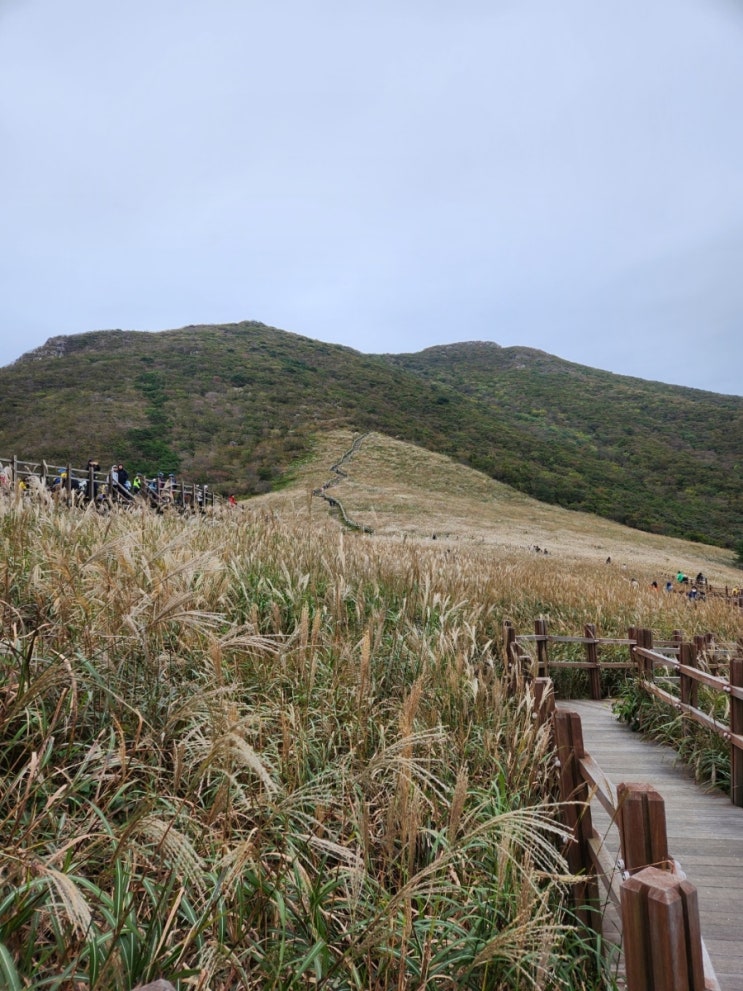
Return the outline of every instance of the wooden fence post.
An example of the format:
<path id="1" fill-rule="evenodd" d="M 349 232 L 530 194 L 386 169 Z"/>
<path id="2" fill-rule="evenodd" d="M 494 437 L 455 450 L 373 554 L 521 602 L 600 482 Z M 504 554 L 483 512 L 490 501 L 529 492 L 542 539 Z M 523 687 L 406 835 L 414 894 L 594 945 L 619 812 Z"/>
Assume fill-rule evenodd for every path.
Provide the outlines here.
<path id="1" fill-rule="evenodd" d="M 540 677 L 547 677 L 549 673 L 548 640 L 546 639 L 548 634 L 547 627 L 547 620 L 543 618 L 535 620 L 534 627 L 537 638 L 536 642 L 537 654 L 537 675 Z"/>
<path id="2" fill-rule="evenodd" d="M 598 650 L 596 640 L 596 628 L 594 624 L 586 624 L 584 630 L 584 634 L 587 639 L 586 648 L 587 662 L 592 666 L 588 668 L 588 673 L 590 693 L 592 700 L 601 700 L 601 685 L 600 668 L 598 658 Z"/>
<path id="3" fill-rule="evenodd" d="M 538 677 L 533 681 L 534 699 L 534 711 L 537 722 L 540 726 L 552 719 L 555 712 L 555 700 L 552 679 L 548 677 Z"/>
<path id="4" fill-rule="evenodd" d="M 649 650 L 653 649 L 653 630 L 645 627 L 642 631 L 642 646 Z M 654 676 L 654 669 L 653 664 L 650 660 L 645 660 L 645 668 L 647 676 L 651 681 Z"/>
<path id="5" fill-rule="evenodd" d="M 553 721 L 559 768 L 559 782 L 563 821 L 572 835 L 566 850 L 566 857 L 570 871 L 575 874 L 585 874 L 586 878 L 574 886 L 574 896 L 577 915 L 586 928 L 599 933 L 601 929 L 601 920 L 598 908 L 598 888 L 589 853 L 589 841 L 593 835 L 593 830 L 588 787 L 582 776 L 578 761 L 585 757 L 580 714 L 561 709 L 555 711 Z"/>
<path id="6" fill-rule="evenodd" d="M 703 950 L 696 888 L 690 883 L 669 872 L 649 867 L 624 882 L 621 887 L 621 902 L 627 987 L 633 991 L 705 991 Z"/>
<path id="7" fill-rule="evenodd" d="M 636 640 L 636 647 L 646 648 L 652 650 L 653 646 L 653 633 L 651 629 L 631 627 L 629 631 L 630 639 Z M 632 659 L 637 667 L 638 674 L 642 677 L 652 679 L 653 675 L 653 667 L 652 663 L 636 653 L 632 646 L 630 646 L 630 651 Z"/>
<path id="8" fill-rule="evenodd" d="M 634 665 L 639 676 L 643 676 L 644 672 L 644 660 L 636 653 L 636 648 L 642 645 L 641 629 L 637 627 L 630 627 L 628 631 L 628 636 L 630 640 L 635 641 L 634 645 L 630 643 L 630 658 Z"/>
<path id="9" fill-rule="evenodd" d="M 508 670 L 509 663 L 511 662 L 511 648 L 516 638 L 516 632 L 510 620 L 505 620 L 502 627 L 503 633 L 504 659 L 504 670 Z"/>
<path id="10" fill-rule="evenodd" d="M 731 741 L 731 800 L 737 807 L 743 807 L 743 751 Z M 743 735 L 743 700 L 738 699 L 731 695 L 730 702 L 730 729 L 732 735 Z M 729 679 L 731 687 L 743 688 L 743 657 L 731 658 Z"/>
<path id="11" fill-rule="evenodd" d="M 681 702 L 696 708 L 698 697 L 698 683 L 690 676 L 681 671 L 679 683 L 680 698 Z M 693 668 L 697 666 L 697 650 L 694 643 L 685 642 L 680 645 L 679 659 L 682 665 Z M 691 719 L 684 719 L 683 732 L 686 737 L 694 732 Z"/>
<path id="12" fill-rule="evenodd" d="M 626 870 L 632 874 L 650 865 L 660 868 L 669 867 L 669 859 L 664 799 L 652 785 L 644 783 L 619 783 L 616 800 L 618 805 L 617 825 L 620 833 L 621 855 Z"/>

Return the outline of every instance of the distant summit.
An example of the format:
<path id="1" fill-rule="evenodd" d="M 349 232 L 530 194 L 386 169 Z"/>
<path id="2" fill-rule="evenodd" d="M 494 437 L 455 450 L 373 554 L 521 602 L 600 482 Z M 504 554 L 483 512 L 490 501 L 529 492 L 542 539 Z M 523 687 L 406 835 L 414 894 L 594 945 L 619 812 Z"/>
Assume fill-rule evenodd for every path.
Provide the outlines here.
<path id="1" fill-rule="evenodd" d="M 521 346 L 504 347 L 494 342 L 473 341 L 433 346 L 416 353 L 383 356 L 393 363 L 405 367 L 452 367 L 458 365 L 468 367 L 475 363 L 480 363 L 485 367 L 495 371 L 511 368 L 523 369 L 529 367 L 545 370 L 557 370 L 566 371 L 572 366 L 577 370 L 583 368 L 540 350 Z"/>

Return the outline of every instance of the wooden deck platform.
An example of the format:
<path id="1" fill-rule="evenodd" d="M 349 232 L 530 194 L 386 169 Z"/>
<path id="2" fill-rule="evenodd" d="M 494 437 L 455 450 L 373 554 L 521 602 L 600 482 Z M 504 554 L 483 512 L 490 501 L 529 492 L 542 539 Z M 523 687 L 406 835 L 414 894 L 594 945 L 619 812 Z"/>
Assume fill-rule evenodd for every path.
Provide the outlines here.
<path id="1" fill-rule="evenodd" d="M 662 795 L 665 802 L 669 851 L 698 890 L 702 935 L 723 991 L 743 991 L 743 810 L 732 805 L 728 796 L 696 785 L 689 771 L 681 766 L 673 750 L 644 739 L 613 718 L 609 701 L 561 700 L 558 704 L 560 708 L 578 712 L 581 717 L 585 747 L 614 785 L 623 782 L 650 782 Z M 608 826 L 608 816 L 595 800 L 591 803 L 594 826 L 602 836 Z"/>

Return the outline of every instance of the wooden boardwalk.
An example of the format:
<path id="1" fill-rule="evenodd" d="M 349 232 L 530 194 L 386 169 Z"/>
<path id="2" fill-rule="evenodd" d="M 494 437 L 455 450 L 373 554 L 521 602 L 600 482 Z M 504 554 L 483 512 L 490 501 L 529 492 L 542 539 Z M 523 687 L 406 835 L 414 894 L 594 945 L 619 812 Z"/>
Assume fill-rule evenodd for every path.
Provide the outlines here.
<path id="1" fill-rule="evenodd" d="M 669 852 L 698 890 L 702 935 L 723 991 L 743 991 L 743 809 L 733 806 L 727 796 L 698 786 L 672 750 L 644 739 L 613 718 L 609 701 L 564 700 L 558 703 L 560 708 L 577 712 L 581 715 L 585 748 L 615 786 L 623 781 L 651 783 L 665 800 Z M 609 818 L 595 799 L 591 808 L 595 829 L 603 836 L 606 831 Z"/>

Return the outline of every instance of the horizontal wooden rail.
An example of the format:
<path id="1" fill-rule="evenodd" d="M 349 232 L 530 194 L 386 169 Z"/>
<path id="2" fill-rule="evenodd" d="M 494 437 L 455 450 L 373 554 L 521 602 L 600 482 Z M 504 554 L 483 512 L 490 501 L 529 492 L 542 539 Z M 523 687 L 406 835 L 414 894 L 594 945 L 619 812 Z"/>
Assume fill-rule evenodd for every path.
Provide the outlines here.
<path id="1" fill-rule="evenodd" d="M 679 660 L 667 656 L 651 649 L 637 647 L 635 653 L 650 662 L 654 668 L 659 666 L 670 667 L 686 677 L 736 698 L 743 700 L 743 687 L 732 686 L 729 680 L 709 673 L 701 669 L 683 663 Z"/>
<path id="2" fill-rule="evenodd" d="M 680 659 L 668 658 L 649 647 L 635 646 L 641 685 L 644 690 L 681 713 L 691 722 L 702 726 L 729 744 L 731 771 L 731 800 L 736 806 L 743 807 L 743 657 L 731 658 L 729 679 L 713 675 L 697 667 L 697 652 L 694 644 L 681 644 Z M 701 709 L 698 704 L 698 688 L 700 684 L 729 698 L 730 722 L 725 723 Z M 663 671 L 670 669 L 679 675 L 677 684 L 663 679 Z M 678 688 L 677 695 L 669 687 Z"/>

